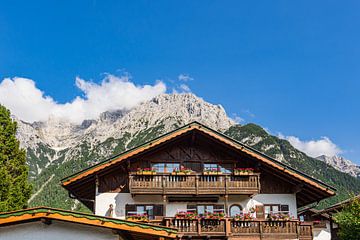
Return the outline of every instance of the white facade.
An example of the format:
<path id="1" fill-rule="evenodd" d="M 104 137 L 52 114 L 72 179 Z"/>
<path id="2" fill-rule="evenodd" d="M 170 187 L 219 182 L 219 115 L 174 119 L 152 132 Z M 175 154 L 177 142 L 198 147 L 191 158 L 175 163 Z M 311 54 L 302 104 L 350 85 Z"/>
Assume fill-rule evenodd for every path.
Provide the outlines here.
<path id="1" fill-rule="evenodd" d="M 114 208 L 114 212 L 113 217 L 124 219 L 125 217 L 125 204 L 163 204 L 165 209 L 165 217 L 174 217 L 177 211 L 186 210 L 189 203 L 185 202 L 164 202 L 162 196 L 156 195 L 138 195 L 133 198 L 130 193 L 98 193 L 96 197 L 95 206 L 95 214 L 97 215 L 106 216 L 110 204 L 112 204 Z M 229 208 L 233 204 L 238 204 L 246 211 L 257 205 L 274 204 L 289 205 L 289 212 L 292 217 L 297 218 L 297 207 L 295 194 L 257 194 L 252 198 L 242 195 L 233 195 L 229 196 L 228 203 Z M 220 198 L 217 204 L 224 204 L 225 202 L 224 198 Z M 201 205 L 201 202 L 197 203 Z"/>
<path id="2" fill-rule="evenodd" d="M 35 222 L 18 224 L 10 226 L 0 228 L 0 240 L 20 240 L 18 239 L 26 240 L 80 240 L 119 240 L 119 235 L 114 235 L 110 229 L 105 229 L 97 227 L 81 225 L 81 224 L 61 222 L 59 221 L 52 221 L 52 224 L 48 225 L 44 224 L 39 221 Z"/>
<path id="3" fill-rule="evenodd" d="M 313 228 L 313 239 L 316 240 L 330 240 L 331 238 L 331 233 L 330 224 L 327 220 L 326 224 L 326 228 Z"/>

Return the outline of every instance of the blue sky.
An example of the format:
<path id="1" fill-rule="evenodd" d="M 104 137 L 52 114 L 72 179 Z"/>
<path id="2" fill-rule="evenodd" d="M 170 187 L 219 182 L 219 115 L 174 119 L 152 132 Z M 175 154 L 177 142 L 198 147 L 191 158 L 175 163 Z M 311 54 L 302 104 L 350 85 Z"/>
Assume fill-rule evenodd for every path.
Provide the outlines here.
<path id="1" fill-rule="evenodd" d="M 268 129 L 275 134 L 280 132 L 286 136 L 296 136 L 303 141 L 318 140 L 326 136 L 343 151 L 343 155 L 360 164 L 360 95 L 360 20 L 360 1 L 255 1 L 137 1 L 69 1 L 0 1 L 0 81 L 5 78 L 22 77 L 31 79 L 36 83 L 36 87 L 59 103 L 66 103 L 85 93 L 74 83 L 77 76 L 99 84 L 107 73 L 122 75 L 125 71 L 132 75 L 131 81 L 138 85 L 155 85 L 157 80 L 164 82 L 170 91 L 173 86 L 181 84 L 177 77 L 181 74 L 188 74 L 193 80 L 186 82 L 192 92 L 210 102 L 222 104 L 230 116 L 239 116 L 247 122 L 254 122 Z"/>

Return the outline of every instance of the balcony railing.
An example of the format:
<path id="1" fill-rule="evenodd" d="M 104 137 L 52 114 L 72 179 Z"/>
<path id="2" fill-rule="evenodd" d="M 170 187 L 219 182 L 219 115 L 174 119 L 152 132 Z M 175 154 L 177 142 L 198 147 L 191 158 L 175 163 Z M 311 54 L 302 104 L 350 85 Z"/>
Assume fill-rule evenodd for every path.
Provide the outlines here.
<path id="1" fill-rule="evenodd" d="M 259 174 L 253 173 L 255 174 L 243 176 L 223 175 L 146 175 L 130 174 L 130 192 L 133 194 L 182 194 L 193 195 L 216 194 L 250 194 L 248 195 L 259 193 L 260 187 Z"/>
<path id="2" fill-rule="evenodd" d="M 191 220 L 187 219 L 165 218 L 165 225 L 168 227 L 172 227 L 178 229 L 179 235 L 186 236 L 232 236 L 259 239 L 295 239 L 308 240 L 312 239 L 312 228 L 311 224 L 305 225 L 296 220 L 290 221 L 238 221 L 228 218 L 218 220 L 206 219 L 199 219 Z"/>

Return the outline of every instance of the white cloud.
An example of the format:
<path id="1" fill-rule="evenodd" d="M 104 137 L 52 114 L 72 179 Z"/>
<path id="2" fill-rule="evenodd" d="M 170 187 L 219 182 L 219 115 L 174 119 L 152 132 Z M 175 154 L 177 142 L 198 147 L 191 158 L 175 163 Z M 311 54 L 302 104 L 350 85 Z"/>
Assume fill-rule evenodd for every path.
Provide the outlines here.
<path id="1" fill-rule="evenodd" d="M 181 74 L 178 76 L 178 80 L 186 82 L 189 81 L 194 80 L 190 75 L 186 74 Z"/>
<path id="2" fill-rule="evenodd" d="M 245 120 L 241 117 L 235 113 L 231 114 L 233 115 L 231 119 L 233 120 L 238 124 L 245 122 Z"/>
<path id="3" fill-rule="evenodd" d="M 191 90 L 189 86 L 185 84 L 181 84 L 179 87 L 182 92 L 191 92 Z"/>
<path id="4" fill-rule="evenodd" d="M 340 148 L 327 137 L 321 137 L 320 139 L 316 140 L 305 141 L 301 140 L 297 137 L 293 136 L 285 136 L 281 134 L 278 134 L 280 138 L 288 140 L 292 146 L 312 157 L 317 157 L 321 155 L 323 155 L 332 156 L 337 155 L 343 152 Z"/>
<path id="5" fill-rule="evenodd" d="M 13 114 L 21 119 L 29 122 L 46 120 L 52 116 L 70 120 L 70 121 L 78 123 L 85 119 L 93 119 L 99 116 L 99 114 L 105 111 L 121 109 L 129 109 L 144 101 L 148 100 L 159 94 L 166 92 L 166 86 L 163 82 L 158 81 L 153 85 L 136 85 L 126 76 L 119 77 L 112 75 L 107 75 L 100 84 L 86 81 L 78 77 L 76 79 L 76 86 L 83 92 L 83 96 L 78 96 L 70 102 L 62 104 L 56 102 L 52 97 L 44 95 L 44 92 L 37 88 L 34 81 L 30 79 L 16 77 L 14 78 L 5 78 L 0 84 L 0 103 L 10 109 Z"/>

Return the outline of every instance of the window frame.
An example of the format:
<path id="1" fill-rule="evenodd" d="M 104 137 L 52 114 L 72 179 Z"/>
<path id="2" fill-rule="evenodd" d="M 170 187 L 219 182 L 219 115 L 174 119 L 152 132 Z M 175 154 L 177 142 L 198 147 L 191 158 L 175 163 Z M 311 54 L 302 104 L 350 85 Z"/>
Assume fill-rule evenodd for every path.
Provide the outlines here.
<path id="1" fill-rule="evenodd" d="M 151 162 L 150 165 L 151 165 L 151 169 L 154 169 L 156 173 L 165 174 L 171 173 L 174 171 L 167 171 L 167 169 L 166 165 L 171 164 L 177 164 L 178 166 L 178 168 L 173 168 L 173 170 L 176 169 L 181 169 L 181 165 L 182 166 L 180 162 Z M 164 171 L 158 171 L 158 167 L 154 166 L 157 164 L 164 164 Z"/>
<path id="2" fill-rule="evenodd" d="M 162 215 L 160 216 L 164 216 L 164 206 L 160 204 L 127 204 L 128 206 L 132 206 L 137 210 L 133 211 L 130 211 L 125 208 L 125 216 L 130 216 L 129 213 L 135 212 L 133 213 L 139 214 L 138 209 L 138 207 L 143 207 L 144 209 L 144 211 L 143 212 L 147 214 L 149 220 L 153 220 L 157 217 L 155 216 L 159 216 L 160 215 L 156 215 L 156 207 L 161 205 L 162 207 Z M 150 215 L 148 210 L 150 210 L 146 208 L 148 207 L 152 207 L 152 214 Z"/>
<path id="3" fill-rule="evenodd" d="M 243 207 L 239 204 L 233 204 L 229 206 L 229 215 L 230 217 L 234 217 L 237 215 L 232 216 L 231 213 L 231 208 L 234 207 L 239 207 L 240 211 L 240 215 L 243 211 Z"/>

